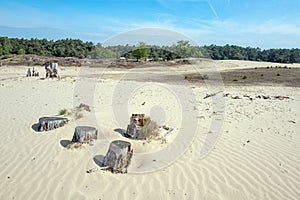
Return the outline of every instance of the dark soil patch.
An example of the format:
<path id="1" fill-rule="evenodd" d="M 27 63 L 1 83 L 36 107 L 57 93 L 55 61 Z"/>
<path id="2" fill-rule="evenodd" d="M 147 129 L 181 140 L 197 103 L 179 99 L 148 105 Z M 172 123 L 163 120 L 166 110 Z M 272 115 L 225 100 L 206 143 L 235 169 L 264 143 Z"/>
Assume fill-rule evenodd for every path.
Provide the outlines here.
<path id="1" fill-rule="evenodd" d="M 221 72 L 221 76 L 225 85 L 282 85 L 287 86 L 300 87 L 300 68 L 253 68 L 249 69 L 243 69 L 233 70 Z M 188 74 L 186 79 L 191 82 L 204 83 L 203 77 L 199 74 Z M 209 76 L 209 81 L 219 81 L 213 79 L 213 76 Z"/>

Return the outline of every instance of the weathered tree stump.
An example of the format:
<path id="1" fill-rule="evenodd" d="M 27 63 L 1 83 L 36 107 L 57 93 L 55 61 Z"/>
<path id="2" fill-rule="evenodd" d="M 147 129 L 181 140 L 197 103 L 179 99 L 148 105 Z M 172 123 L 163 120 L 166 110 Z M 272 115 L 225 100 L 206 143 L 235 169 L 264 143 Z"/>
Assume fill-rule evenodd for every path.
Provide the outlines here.
<path id="1" fill-rule="evenodd" d="M 111 143 L 108 151 L 102 162 L 102 167 L 107 167 L 107 169 L 114 173 L 127 173 L 127 167 L 129 166 L 133 152 L 133 150 L 130 143 L 125 141 L 117 140 Z"/>
<path id="2" fill-rule="evenodd" d="M 145 115 L 143 114 L 132 114 L 131 118 L 130 119 L 130 123 L 127 128 L 127 130 L 125 136 L 128 137 L 136 139 L 140 138 L 139 137 L 140 131 L 144 124 L 144 119 Z"/>
<path id="3" fill-rule="evenodd" d="M 54 78 L 59 78 L 58 71 L 58 63 L 47 62 L 45 65 L 46 74 L 46 78 L 50 77 L 51 78 L 56 77 Z"/>
<path id="4" fill-rule="evenodd" d="M 73 143 L 78 142 L 83 143 L 87 143 L 91 142 L 95 139 L 96 141 L 98 133 L 98 132 L 96 128 L 87 126 L 77 126 L 75 129 L 74 134 L 72 140 Z"/>
<path id="5" fill-rule="evenodd" d="M 63 126 L 68 123 L 69 120 L 67 118 L 55 117 L 43 117 L 39 119 L 38 131 L 47 131 L 55 129 Z"/>

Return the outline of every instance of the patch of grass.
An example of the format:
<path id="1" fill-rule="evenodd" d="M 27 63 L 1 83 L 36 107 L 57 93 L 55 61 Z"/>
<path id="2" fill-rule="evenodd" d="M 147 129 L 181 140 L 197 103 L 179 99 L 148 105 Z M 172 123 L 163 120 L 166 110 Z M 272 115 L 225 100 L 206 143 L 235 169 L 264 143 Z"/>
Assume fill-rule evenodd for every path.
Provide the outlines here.
<path id="1" fill-rule="evenodd" d="M 203 80 L 205 80 L 209 79 L 209 76 L 206 74 L 205 73 L 202 77 Z"/>
<path id="2" fill-rule="evenodd" d="M 155 121 L 151 120 L 151 118 L 150 117 L 146 117 L 144 120 L 144 124 L 141 129 L 140 132 L 139 137 L 142 138 L 150 139 L 154 138 L 158 138 L 159 134 L 158 129 L 159 131 L 159 127 Z"/>
<path id="3" fill-rule="evenodd" d="M 66 109 L 62 109 L 59 111 L 59 115 L 67 115 L 68 114 L 68 110 Z"/>
<path id="4" fill-rule="evenodd" d="M 75 112 L 75 119 L 79 119 L 83 118 L 83 114 L 81 113 Z"/>
<path id="5" fill-rule="evenodd" d="M 233 82 L 237 82 L 239 80 L 235 79 L 234 78 Z"/>
<path id="6" fill-rule="evenodd" d="M 84 110 L 88 112 L 90 112 L 91 111 L 90 106 L 83 103 L 81 103 L 78 107 L 79 110 Z"/>

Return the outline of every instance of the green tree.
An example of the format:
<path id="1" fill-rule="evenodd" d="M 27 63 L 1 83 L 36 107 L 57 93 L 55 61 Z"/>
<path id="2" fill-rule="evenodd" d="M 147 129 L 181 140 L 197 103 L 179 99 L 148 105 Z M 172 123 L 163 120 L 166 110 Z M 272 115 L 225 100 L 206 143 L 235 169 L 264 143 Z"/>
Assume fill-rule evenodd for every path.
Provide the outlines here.
<path id="1" fill-rule="evenodd" d="M 140 58 L 144 58 L 149 56 L 149 49 L 146 45 L 145 43 L 141 42 L 140 42 L 138 46 L 134 51 L 133 49 L 132 56 L 135 57 L 137 59 L 137 63 L 138 62 Z"/>
<path id="2" fill-rule="evenodd" d="M 178 58 L 184 58 L 188 57 L 188 56 L 190 52 L 190 46 L 189 41 L 179 40 L 181 41 L 178 41 L 176 46 L 175 47 L 175 52 L 178 56 Z"/>
<path id="3" fill-rule="evenodd" d="M 24 49 L 20 48 L 22 49 L 19 49 L 18 54 L 19 55 L 24 55 L 26 53 Z"/>
<path id="4" fill-rule="evenodd" d="M 95 59 L 106 58 L 116 58 L 117 56 L 117 54 L 108 48 L 104 48 L 99 42 L 94 49 L 93 51 L 92 49 L 90 56 L 91 54 L 91 58 Z"/>
<path id="5" fill-rule="evenodd" d="M 1 50 L 0 53 L 1 53 L 0 55 L 9 55 L 12 51 L 13 47 L 12 46 L 9 38 L 7 37 L 0 37 L 0 46 Z"/>

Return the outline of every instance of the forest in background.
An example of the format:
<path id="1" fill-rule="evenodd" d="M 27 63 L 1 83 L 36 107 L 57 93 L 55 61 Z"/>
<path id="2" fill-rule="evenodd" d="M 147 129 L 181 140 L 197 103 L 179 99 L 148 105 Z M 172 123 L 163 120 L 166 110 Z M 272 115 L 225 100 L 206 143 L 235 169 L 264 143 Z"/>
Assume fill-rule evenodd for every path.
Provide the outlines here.
<path id="1" fill-rule="evenodd" d="M 142 42 L 135 46 L 133 45 L 120 45 L 103 47 L 100 43 L 96 44 L 89 42 L 84 42 L 79 39 L 64 39 L 53 41 L 55 40 L 39 39 L 23 39 L 16 38 L 0 37 L 0 57 L 3 58 L 11 54 L 18 55 L 32 54 L 42 56 L 68 57 L 87 58 L 94 58 L 98 59 L 105 58 L 115 58 L 124 57 L 128 59 L 138 59 L 146 57 L 155 61 L 170 60 L 181 58 L 198 57 L 202 57 L 211 58 L 217 60 L 225 60 L 229 59 L 238 60 L 261 61 L 285 63 L 300 63 L 300 49 L 296 48 L 288 49 L 264 49 L 249 47 L 242 47 L 234 45 L 230 45 L 220 46 L 216 45 L 204 46 L 191 46 L 188 41 L 178 41 L 177 43 L 170 46 L 166 46 L 148 45 Z"/>

